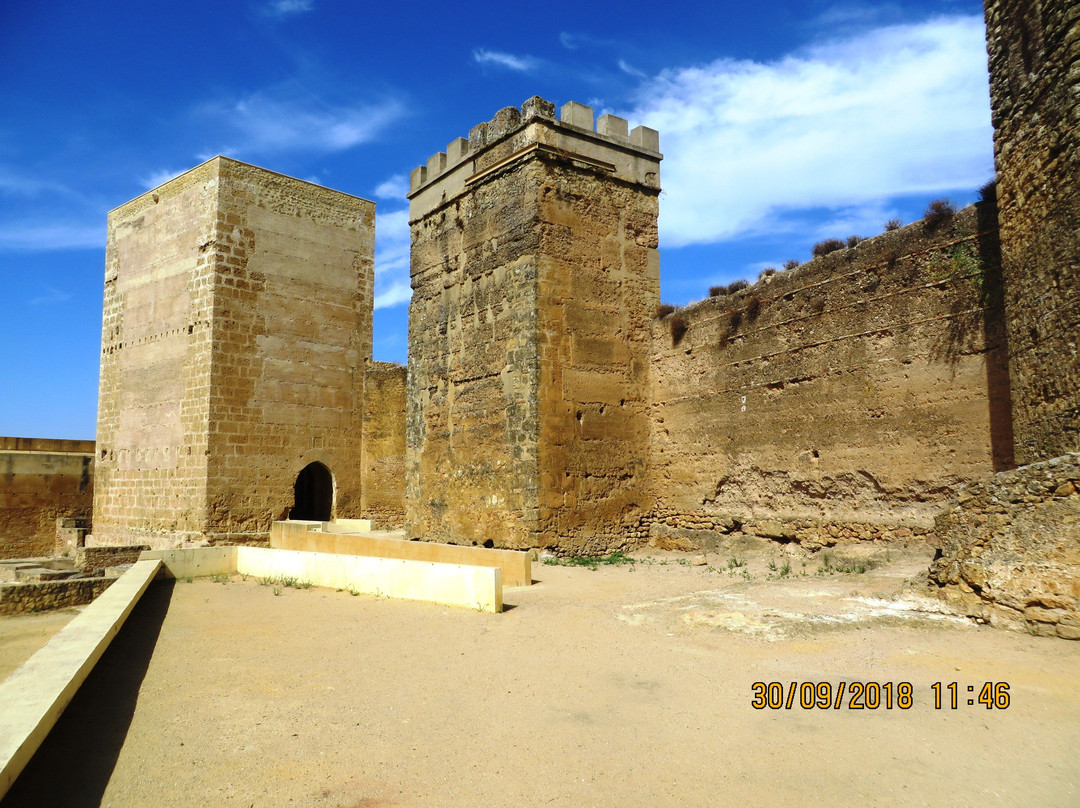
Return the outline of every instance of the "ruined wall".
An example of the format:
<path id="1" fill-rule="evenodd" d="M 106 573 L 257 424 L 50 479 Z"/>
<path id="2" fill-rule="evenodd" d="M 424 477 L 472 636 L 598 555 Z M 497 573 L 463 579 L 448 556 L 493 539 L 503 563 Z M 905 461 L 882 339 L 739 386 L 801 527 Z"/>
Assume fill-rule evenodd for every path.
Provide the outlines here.
<path id="1" fill-rule="evenodd" d="M 89 604 L 117 580 L 117 577 L 96 577 L 79 579 L 0 584 L 0 615 L 25 614 Z"/>
<path id="2" fill-rule="evenodd" d="M 956 486 L 1012 464 L 1008 380 L 1001 328 L 999 267 L 992 207 L 971 207 L 933 229 L 919 222 L 772 276 L 734 295 L 709 298 L 654 323 L 651 475 L 658 505 L 650 526 L 642 525 L 637 536 L 684 538 L 701 546 L 734 529 L 817 547 L 846 539 L 904 538 L 931 532 L 934 518 Z M 682 317 L 688 328 L 679 341 L 671 335 L 672 318 Z"/>
<path id="3" fill-rule="evenodd" d="M 51 555 L 56 541 L 58 519 L 74 519 L 88 522 L 92 513 L 93 494 L 94 442 L 0 437 L 0 558 L 15 558 Z"/>
<path id="4" fill-rule="evenodd" d="M 961 489 L 953 506 L 936 519 L 941 548 L 929 572 L 930 590 L 945 599 L 955 610 L 997 626 L 1026 631 L 1035 635 L 1080 639 L 1080 453 L 1073 453 L 999 474 Z"/>
<path id="5" fill-rule="evenodd" d="M 620 519 L 647 499 L 644 459 L 648 313 L 657 301 L 656 204 L 659 182 L 656 133 L 640 127 L 631 134 L 623 120 L 605 115 L 594 132 L 592 109 L 571 102 L 558 121 L 551 103 L 534 97 L 519 110 L 507 107 L 413 172 L 410 214 L 413 232 L 407 449 L 407 525 L 411 536 L 512 547 L 553 546 L 572 553 L 602 549 L 620 529 Z"/>
<path id="6" fill-rule="evenodd" d="M 405 513 L 405 425 L 407 368 L 403 366 L 384 362 L 369 362 L 366 369 L 365 384 L 363 430 L 363 457 L 362 504 L 359 515 L 374 521 L 376 529 L 398 529 L 404 527 Z"/>
<path id="7" fill-rule="evenodd" d="M 997 195 L 1001 218 L 1001 241 L 1018 461 L 1029 462 L 1080 449 L 1080 361 L 1077 354 L 1080 329 L 1080 102 L 1080 6 L 1073 0 L 985 0 L 997 177 Z"/>
<path id="8" fill-rule="evenodd" d="M 155 546 L 258 538 L 289 511 L 297 473 L 312 460 L 324 463 L 335 476 L 337 512 L 349 516 L 360 507 L 363 363 L 370 358 L 374 204 L 225 158 L 215 158 L 112 212 L 109 219 L 99 416 L 94 538 L 111 544 L 146 540 Z"/>

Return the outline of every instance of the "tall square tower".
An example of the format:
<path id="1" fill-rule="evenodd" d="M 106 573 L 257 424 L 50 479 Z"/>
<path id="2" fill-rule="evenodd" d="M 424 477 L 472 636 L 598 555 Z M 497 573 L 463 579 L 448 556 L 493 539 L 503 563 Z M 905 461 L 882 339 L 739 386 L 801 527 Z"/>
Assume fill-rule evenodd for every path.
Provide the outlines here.
<path id="1" fill-rule="evenodd" d="M 593 109 L 570 102 L 556 119 L 554 105 L 535 96 L 520 108 L 507 107 L 413 171 L 409 196 L 412 240 L 406 464 L 406 518 L 409 535 L 466 543 L 488 543 L 511 547 L 557 547 L 564 552 L 587 553 L 615 546 L 652 504 L 647 485 L 649 325 L 660 296 L 657 227 L 660 155 L 657 132 L 606 114 L 594 125 Z"/>
<path id="2" fill-rule="evenodd" d="M 371 356 L 374 203 L 218 156 L 111 212 L 108 223 L 93 532 L 97 540 L 114 543 L 137 541 L 161 547 L 264 536 L 272 520 L 287 517 L 328 518 L 335 509 L 345 514 L 359 508 L 365 363 Z"/>

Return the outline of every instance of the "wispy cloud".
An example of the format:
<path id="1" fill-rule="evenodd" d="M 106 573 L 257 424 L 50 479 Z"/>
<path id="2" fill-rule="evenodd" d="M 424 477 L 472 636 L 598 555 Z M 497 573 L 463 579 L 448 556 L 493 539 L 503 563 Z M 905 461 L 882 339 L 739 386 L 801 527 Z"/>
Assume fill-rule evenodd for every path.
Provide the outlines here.
<path id="1" fill-rule="evenodd" d="M 409 190 L 409 178 L 404 174 L 397 174 L 390 177 L 378 185 L 374 190 L 374 195 L 378 198 L 392 200 L 400 200 L 405 197 Z"/>
<path id="2" fill-rule="evenodd" d="M 31 221 L 13 221 L 0 225 L 0 250 L 16 250 L 47 251 L 76 249 L 103 248 L 105 240 L 105 229 L 104 222 L 89 225 L 82 223 L 67 223 Z"/>
<path id="3" fill-rule="evenodd" d="M 44 294 L 33 297 L 27 303 L 32 306 L 49 306 L 64 303 L 72 299 L 72 294 L 48 285 L 45 289 Z"/>
<path id="4" fill-rule="evenodd" d="M 408 302 L 411 296 L 410 271 L 410 234 L 407 208 L 397 211 L 376 214 L 375 282 L 374 309 L 386 308 Z"/>
<path id="5" fill-rule="evenodd" d="M 571 50 L 576 50 L 582 47 L 606 47 L 615 44 L 612 40 L 598 38 L 591 35 L 577 32 L 570 32 L 564 31 L 559 34 L 560 44 L 565 48 Z"/>
<path id="6" fill-rule="evenodd" d="M 714 242 L 771 229 L 776 221 L 815 207 L 846 211 L 892 196 L 979 187 L 992 173 L 991 133 L 982 17 L 941 18 L 918 24 L 879 27 L 842 39 L 823 42 L 773 63 L 722 60 L 698 67 L 668 70 L 643 84 L 636 109 L 626 115 L 659 130 L 666 159 L 661 168 L 666 195 L 661 216 L 662 242 L 667 246 Z"/>
<path id="7" fill-rule="evenodd" d="M 404 106 L 395 99 L 349 106 L 336 106 L 292 85 L 252 94 L 239 100 L 209 104 L 202 109 L 203 115 L 215 120 L 223 131 L 233 133 L 233 144 L 220 149 L 221 153 L 232 154 L 248 152 L 262 154 L 302 151 L 327 153 L 342 151 L 377 138 L 404 114 Z"/>
<path id="8" fill-rule="evenodd" d="M 178 176 L 189 169 L 182 169 L 177 170 L 169 169 L 161 169 L 139 178 L 139 183 L 148 189 L 155 188 Z"/>
<path id="9" fill-rule="evenodd" d="M 617 63 L 620 70 L 632 76 L 640 78 L 645 78 L 646 74 L 642 71 L 634 67 L 624 60 L 625 59 L 620 58 Z"/>
<path id="10" fill-rule="evenodd" d="M 44 194 L 55 194 L 70 197 L 76 197 L 80 196 L 63 183 L 36 176 L 31 176 L 0 165 L 0 193 L 16 196 L 34 197 Z"/>
<path id="11" fill-rule="evenodd" d="M 539 61 L 533 57 L 515 55 L 497 51 L 491 51 L 481 48 L 473 50 L 474 61 L 482 65 L 492 65 L 498 67 L 521 72 L 528 72 L 539 66 Z"/>
<path id="12" fill-rule="evenodd" d="M 312 11 L 314 6 L 312 0 L 273 0 L 264 6 L 264 13 L 269 16 L 277 18 L 283 18 Z"/>

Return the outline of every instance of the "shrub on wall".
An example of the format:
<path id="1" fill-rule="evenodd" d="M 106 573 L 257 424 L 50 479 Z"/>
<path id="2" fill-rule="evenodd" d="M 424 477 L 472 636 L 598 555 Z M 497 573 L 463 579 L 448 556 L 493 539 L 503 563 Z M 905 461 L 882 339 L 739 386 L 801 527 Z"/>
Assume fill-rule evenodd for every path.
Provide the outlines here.
<path id="1" fill-rule="evenodd" d="M 660 320 L 676 311 L 676 307 L 670 304 L 662 303 L 657 306 L 655 317 Z"/>
<path id="2" fill-rule="evenodd" d="M 844 248 L 846 244 L 838 239 L 833 238 L 821 241 L 814 245 L 812 249 L 812 254 L 816 257 L 820 257 Z"/>
<path id="3" fill-rule="evenodd" d="M 751 294 L 746 297 L 745 304 L 745 310 L 748 321 L 754 322 L 760 313 L 761 307 L 761 299 L 755 294 Z"/>
<path id="4" fill-rule="evenodd" d="M 677 346 L 681 341 L 687 332 L 689 325 L 685 318 L 680 313 L 675 313 L 670 319 L 669 323 L 673 346 Z"/>
<path id="5" fill-rule="evenodd" d="M 930 202 L 924 214 L 924 221 L 926 229 L 931 230 L 935 229 L 951 219 L 956 214 L 956 208 L 948 199 L 938 199 Z"/>

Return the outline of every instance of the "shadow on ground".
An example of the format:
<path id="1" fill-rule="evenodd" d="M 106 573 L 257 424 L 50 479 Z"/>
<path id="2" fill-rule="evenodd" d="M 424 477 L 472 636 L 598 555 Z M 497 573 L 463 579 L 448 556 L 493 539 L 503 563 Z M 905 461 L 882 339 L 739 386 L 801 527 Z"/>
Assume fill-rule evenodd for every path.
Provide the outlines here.
<path id="1" fill-rule="evenodd" d="M 135 710 L 141 684 L 145 675 L 170 603 L 174 581 L 157 581 L 149 587 L 95 668 L 79 690 L 43 744 L 0 803 L 1 808 L 80 808 L 99 805 L 125 740 Z"/>

